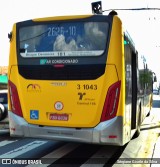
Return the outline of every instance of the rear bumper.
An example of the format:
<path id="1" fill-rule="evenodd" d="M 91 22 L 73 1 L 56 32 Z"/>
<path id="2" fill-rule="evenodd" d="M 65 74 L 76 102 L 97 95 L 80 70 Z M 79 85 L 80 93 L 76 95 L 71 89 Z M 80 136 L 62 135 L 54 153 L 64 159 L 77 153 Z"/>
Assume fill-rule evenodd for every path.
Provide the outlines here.
<path id="1" fill-rule="evenodd" d="M 42 126 L 29 124 L 21 117 L 20 117 L 9 111 L 9 113 L 8 111 L 9 116 L 10 136 L 28 137 L 39 138 L 57 140 L 69 141 L 80 142 L 100 144 L 115 145 L 123 145 L 122 135 L 122 131 L 123 123 L 122 117 L 119 116 L 112 119 L 111 120 L 99 123 L 96 127 L 92 128 L 70 128 L 60 127 Z"/>

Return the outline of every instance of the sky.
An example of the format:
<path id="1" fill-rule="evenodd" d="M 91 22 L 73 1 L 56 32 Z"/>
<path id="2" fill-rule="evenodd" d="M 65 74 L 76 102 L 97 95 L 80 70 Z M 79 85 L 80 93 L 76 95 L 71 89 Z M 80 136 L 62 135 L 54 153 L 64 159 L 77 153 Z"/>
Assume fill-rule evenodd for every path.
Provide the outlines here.
<path id="1" fill-rule="evenodd" d="M 1 50 L 0 59 L 0 66 L 8 65 L 9 51 L 9 43 L 8 34 L 12 29 L 13 24 L 16 22 L 37 18 L 57 16 L 68 15 L 72 15 L 91 14 L 92 12 L 91 7 L 91 3 L 97 0 L 26 0 L 28 1 L 20 0 L 1 0 L 0 11 L 0 44 L 0 52 Z M 117 11 L 119 16 L 124 23 L 125 27 L 129 33 L 132 38 L 139 53 L 145 56 L 148 63 L 149 68 L 156 73 L 160 81 L 160 63 L 159 59 L 160 51 L 160 11 L 154 10 L 148 10 L 146 11 Z M 131 8 L 160 8 L 160 4 L 158 0 L 101 0 L 102 4 L 102 10 L 114 9 Z M 103 13 L 106 14 L 110 13 L 107 11 Z"/>

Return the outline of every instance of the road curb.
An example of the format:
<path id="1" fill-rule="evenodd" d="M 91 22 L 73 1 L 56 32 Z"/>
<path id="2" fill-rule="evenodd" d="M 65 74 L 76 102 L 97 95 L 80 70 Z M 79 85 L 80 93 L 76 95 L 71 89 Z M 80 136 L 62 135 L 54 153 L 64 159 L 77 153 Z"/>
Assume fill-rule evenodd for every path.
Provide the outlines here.
<path id="1" fill-rule="evenodd" d="M 159 167 L 160 165 L 160 133 L 159 136 L 155 145 L 154 151 L 152 159 L 154 159 L 152 160 L 158 163 L 156 164 L 157 163 L 151 164 L 151 167 Z"/>

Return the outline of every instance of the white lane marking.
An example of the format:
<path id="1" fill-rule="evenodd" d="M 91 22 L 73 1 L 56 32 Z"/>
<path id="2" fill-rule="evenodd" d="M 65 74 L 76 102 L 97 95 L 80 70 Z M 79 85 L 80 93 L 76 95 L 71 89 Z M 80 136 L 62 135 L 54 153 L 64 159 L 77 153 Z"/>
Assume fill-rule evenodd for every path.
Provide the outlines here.
<path id="1" fill-rule="evenodd" d="M 80 166 L 81 167 L 98 167 L 96 166 L 100 167 L 103 167 L 104 165 L 109 159 L 117 150 L 119 147 L 117 146 L 111 146 L 107 147 L 109 146 L 105 146 L 103 147 L 90 157 L 85 163 Z"/>
<path id="2" fill-rule="evenodd" d="M 13 143 L 19 140 L 10 141 L 6 140 L 5 140 L 1 142 L 0 143 L 0 147 Z"/>
<path id="3" fill-rule="evenodd" d="M 37 140 L 36 142 L 36 140 L 32 142 L 22 146 L 6 153 L 2 155 L 0 155 L 0 158 L 14 158 L 20 155 L 36 148 L 48 142 L 46 141 L 39 141 Z"/>
<path id="4" fill-rule="evenodd" d="M 58 149 L 57 149 L 54 151 L 41 158 L 42 162 L 43 163 L 43 159 L 47 162 L 46 164 L 42 164 L 41 163 L 41 167 L 46 167 L 51 164 L 55 162 L 57 160 L 70 152 L 78 147 L 80 144 L 76 143 L 69 143 L 63 146 Z M 39 167 L 39 165 L 29 165 L 26 167 Z"/>

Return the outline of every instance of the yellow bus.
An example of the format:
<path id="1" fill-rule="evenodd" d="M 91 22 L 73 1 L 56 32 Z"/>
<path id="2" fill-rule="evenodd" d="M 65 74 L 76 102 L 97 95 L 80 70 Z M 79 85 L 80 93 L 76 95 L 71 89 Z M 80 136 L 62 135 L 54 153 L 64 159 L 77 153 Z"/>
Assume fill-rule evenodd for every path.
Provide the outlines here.
<path id="1" fill-rule="evenodd" d="M 121 21 L 117 15 L 112 14 L 104 15 L 87 15 L 69 16 L 53 17 L 36 19 L 15 23 L 9 36 L 10 40 L 10 52 L 8 72 L 9 92 L 9 116 L 10 136 L 42 138 L 57 140 L 103 144 L 112 145 L 123 145 L 131 140 L 133 135 L 138 136 L 140 131 L 140 126 L 142 122 L 151 109 L 152 97 L 152 72 L 146 68 L 146 62 L 139 56 L 132 39 L 124 29 Z M 139 70 L 139 60 L 142 60 L 143 69 Z"/>

